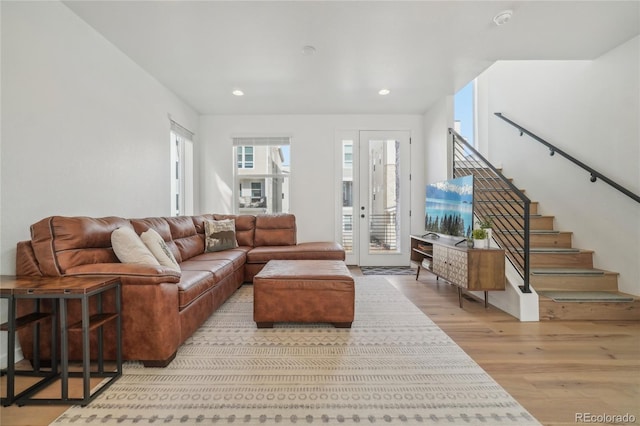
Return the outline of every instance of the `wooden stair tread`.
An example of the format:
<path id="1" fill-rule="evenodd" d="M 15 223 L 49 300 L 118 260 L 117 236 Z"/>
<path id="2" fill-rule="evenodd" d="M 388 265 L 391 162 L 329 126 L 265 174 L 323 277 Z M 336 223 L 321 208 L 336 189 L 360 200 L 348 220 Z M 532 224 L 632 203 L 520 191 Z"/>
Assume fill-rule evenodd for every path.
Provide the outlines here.
<path id="1" fill-rule="evenodd" d="M 619 273 L 595 268 L 532 268 L 530 272 L 532 276 L 533 275 L 545 275 L 543 276 L 561 275 L 565 276 L 570 275 L 577 275 L 598 276 L 614 274 L 615 276 Z"/>
<path id="2" fill-rule="evenodd" d="M 616 291 L 605 291 L 563 290 L 545 290 L 541 291 L 537 291 L 539 297 L 549 299 L 555 302 L 560 303 L 566 302 L 567 303 L 632 303 L 638 299 L 634 296 Z M 606 298 L 609 296 L 616 296 L 621 298 L 620 300 L 610 299 Z M 566 297 L 569 300 L 561 300 Z M 553 298 L 557 296 L 559 300 Z"/>
<path id="3" fill-rule="evenodd" d="M 590 273 L 585 270 L 576 268 L 576 273 L 530 273 L 530 283 L 531 287 L 538 291 L 618 291 L 618 273 L 607 271 L 598 271 L 604 273 Z"/>
<path id="4" fill-rule="evenodd" d="M 530 234 L 534 234 L 541 235 L 550 234 L 571 233 L 570 231 L 545 230 L 530 230 Z M 523 230 L 511 229 L 501 230 L 503 229 L 498 229 L 494 228 L 493 231 L 494 232 L 506 234 L 523 234 L 524 232 Z"/>
<path id="5" fill-rule="evenodd" d="M 515 218 L 520 218 L 523 216 L 519 214 L 517 214 L 497 213 L 493 212 L 489 214 L 484 215 L 490 217 L 496 217 Z M 538 214 L 530 214 L 529 217 L 532 218 L 543 218 L 541 217 L 549 218 L 553 218 L 553 216 Z"/>
<path id="6" fill-rule="evenodd" d="M 487 187 L 479 185 L 474 186 L 474 190 L 478 190 L 482 192 L 489 192 L 493 191 L 502 192 L 513 192 L 514 190 L 510 186 L 498 187 L 490 186 L 492 187 Z M 524 193 L 525 189 L 520 188 L 516 188 L 520 191 Z"/>
<path id="7" fill-rule="evenodd" d="M 617 291 L 574 291 L 578 294 L 583 293 L 606 293 L 620 295 L 624 297 L 629 297 L 629 301 L 598 300 L 586 301 L 557 301 L 538 292 L 539 300 L 539 310 L 540 320 L 558 320 L 569 321 L 578 320 L 601 321 L 617 320 L 622 321 L 640 321 L 640 300 L 635 296 Z M 571 290 L 560 290 L 565 293 L 569 293 Z"/>
<path id="8" fill-rule="evenodd" d="M 640 321 L 640 301 L 636 300 L 632 302 L 582 302 L 578 303 L 570 302 L 556 302 L 550 299 L 544 298 L 539 298 L 539 313 L 541 321 L 552 321 L 556 320 L 565 321 Z"/>
<path id="9" fill-rule="evenodd" d="M 537 253 L 535 254 L 548 253 L 560 254 L 567 253 L 577 253 L 592 252 L 592 251 L 575 248 L 550 247 L 530 247 L 530 253 Z M 516 249 L 522 252 L 524 249 Z"/>
<path id="10" fill-rule="evenodd" d="M 491 212 L 493 213 L 485 214 L 485 216 L 492 217 L 507 217 L 511 218 L 515 217 L 520 218 L 523 216 L 520 214 L 501 213 Z M 530 213 L 529 216 L 530 218 L 547 217 L 552 217 L 554 216 L 543 215 L 536 213 Z"/>
<path id="11" fill-rule="evenodd" d="M 512 199 L 491 200 L 485 200 L 479 199 L 481 200 L 476 200 L 480 203 L 486 203 L 491 204 L 495 203 L 504 204 L 502 203 L 511 204 L 522 204 L 522 200 Z M 531 202 L 531 204 L 538 203 L 536 202 Z"/>
<path id="12" fill-rule="evenodd" d="M 530 247 L 529 251 L 531 255 L 532 254 L 557 254 L 561 255 L 566 254 L 578 254 L 593 253 L 593 250 L 574 248 L 552 247 Z M 519 247 L 511 247 L 511 250 L 521 253 L 525 250 Z"/>

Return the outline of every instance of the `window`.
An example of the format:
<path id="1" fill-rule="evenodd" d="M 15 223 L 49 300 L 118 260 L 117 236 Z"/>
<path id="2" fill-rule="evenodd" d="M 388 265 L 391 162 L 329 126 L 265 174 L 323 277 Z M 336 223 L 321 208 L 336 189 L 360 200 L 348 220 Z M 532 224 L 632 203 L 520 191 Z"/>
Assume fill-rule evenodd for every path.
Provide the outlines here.
<path id="1" fill-rule="evenodd" d="M 238 169 L 254 169 L 254 146 L 239 146 L 237 150 L 237 165 Z"/>
<path id="2" fill-rule="evenodd" d="M 260 199 L 263 195 L 263 182 L 252 182 L 251 185 L 251 194 L 252 200 L 257 199 L 255 198 Z"/>
<path id="3" fill-rule="evenodd" d="M 354 196 L 353 192 L 354 184 L 353 180 L 354 176 L 354 142 L 350 139 L 342 139 L 340 144 L 342 149 L 341 159 L 342 163 L 342 199 L 341 220 L 342 224 L 341 233 L 341 239 L 343 247 L 348 255 L 353 253 L 353 210 Z"/>
<path id="4" fill-rule="evenodd" d="M 171 120 L 170 143 L 170 159 L 171 187 L 170 212 L 171 216 L 188 215 L 193 215 L 193 133 L 184 128 Z"/>
<path id="5" fill-rule="evenodd" d="M 240 182 L 239 188 L 241 196 L 239 203 L 239 208 L 246 212 L 247 209 L 266 208 L 266 200 L 264 196 L 264 181 L 254 181 L 248 182 L 246 179 Z M 245 185 L 249 184 L 248 189 Z"/>
<path id="6" fill-rule="evenodd" d="M 344 146 L 344 150 L 343 154 L 344 156 L 343 160 L 345 168 L 349 167 L 353 168 L 353 145 L 351 144 L 345 144 Z"/>
<path id="7" fill-rule="evenodd" d="M 353 207 L 353 181 L 344 181 L 342 182 L 343 186 L 343 192 L 342 190 L 343 198 L 343 207 Z"/>
<path id="8" fill-rule="evenodd" d="M 255 214 L 262 213 L 289 213 L 290 143 L 290 137 L 234 137 L 233 141 L 236 164 L 235 174 L 237 193 L 235 197 L 236 201 L 235 209 L 237 213 Z"/>
<path id="9" fill-rule="evenodd" d="M 473 80 L 457 92 L 454 97 L 454 117 L 455 123 L 454 127 L 457 132 L 466 139 L 469 144 L 477 148 L 476 137 L 476 124 L 475 93 L 476 89 L 475 80 Z"/>

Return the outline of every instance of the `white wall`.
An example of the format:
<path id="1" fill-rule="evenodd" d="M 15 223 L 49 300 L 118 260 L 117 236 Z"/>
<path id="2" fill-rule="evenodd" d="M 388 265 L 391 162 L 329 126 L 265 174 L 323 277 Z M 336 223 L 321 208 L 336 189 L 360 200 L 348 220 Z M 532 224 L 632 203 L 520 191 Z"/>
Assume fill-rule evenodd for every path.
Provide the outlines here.
<path id="1" fill-rule="evenodd" d="M 1 68 L 2 120 L 0 154 L 0 249 L 1 255 L 0 274 L 15 274 L 16 242 L 30 238 L 30 224 L 50 215 L 71 215 L 140 217 L 170 215 L 169 114 L 186 128 L 197 129 L 198 115 L 59 2 L 1 2 Z M 6 366 L 6 333 L 2 333 L 0 344 L 0 366 Z M 6 305 L 3 299 L 1 321 L 6 321 Z"/>
<path id="2" fill-rule="evenodd" d="M 555 216 L 556 230 L 574 231 L 573 246 L 594 251 L 594 267 L 619 272 L 619 289 L 640 296 L 640 205 L 602 182 L 590 183 L 588 173 L 559 156 L 550 157 L 547 149 L 527 136 L 520 137 L 518 131 L 492 114 L 500 111 L 508 117 L 637 194 L 640 194 L 640 53 L 640 37 L 636 37 L 594 61 L 512 61 L 495 63 L 480 78 L 480 108 L 488 108 L 489 120 L 479 133 L 489 148 L 488 156 L 492 163 L 503 166 L 504 175 L 513 178 L 517 186 L 524 188 L 531 199 L 540 202 L 540 213 Z"/>
<path id="3" fill-rule="evenodd" d="M 2 2 L 2 142 L 1 185 L 2 215 L 1 232 L 2 274 L 15 272 L 15 246 L 17 241 L 29 238 L 29 225 L 49 215 L 123 216 L 128 217 L 169 215 L 170 211 L 169 150 L 169 114 L 185 127 L 196 130 L 198 119 L 197 114 L 59 2 Z"/>
<path id="4" fill-rule="evenodd" d="M 424 115 L 424 134 L 426 154 L 424 158 L 425 180 L 423 183 L 423 189 L 427 184 L 447 179 L 451 177 L 451 153 L 450 149 L 448 129 L 454 127 L 454 96 L 448 96 L 435 103 Z"/>
<path id="5" fill-rule="evenodd" d="M 329 240 L 334 240 L 336 221 L 336 197 L 340 198 L 335 181 L 336 172 L 335 133 L 342 130 L 410 130 L 412 137 L 412 164 L 413 182 L 419 182 L 418 188 L 412 186 L 412 206 L 421 205 L 424 201 L 420 199 L 423 177 L 422 117 L 418 115 L 365 116 L 333 115 L 219 115 L 200 117 L 201 167 L 201 202 L 203 212 L 224 213 L 232 212 L 233 159 L 231 138 L 235 135 L 269 135 L 282 134 L 291 136 L 291 212 L 296 215 L 299 242 Z M 412 232 L 422 232 L 419 215 L 413 215 Z"/>

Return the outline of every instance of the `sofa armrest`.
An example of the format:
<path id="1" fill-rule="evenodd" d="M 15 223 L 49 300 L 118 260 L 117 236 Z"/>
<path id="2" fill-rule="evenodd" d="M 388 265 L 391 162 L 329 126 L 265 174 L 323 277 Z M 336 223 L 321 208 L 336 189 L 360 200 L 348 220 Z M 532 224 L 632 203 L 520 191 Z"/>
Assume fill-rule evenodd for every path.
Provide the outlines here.
<path id="1" fill-rule="evenodd" d="M 98 263 L 94 264 L 88 264 L 80 265 L 68 268 L 65 275 L 71 276 L 92 275 L 110 275 L 119 276 L 123 284 L 148 284 L 177 283 L 180 281 L 181 273 L 170 268 L 160 265 L 150 265 L 119 263 Z"/>
<path id="2" fill-rule="evenodd" d="M 42 276 L 42 272 L 40 271 L 30 239 L 26 241 L 21 241 L 17 243 L 16 258 L 16 275 L 21 276 Z"/>

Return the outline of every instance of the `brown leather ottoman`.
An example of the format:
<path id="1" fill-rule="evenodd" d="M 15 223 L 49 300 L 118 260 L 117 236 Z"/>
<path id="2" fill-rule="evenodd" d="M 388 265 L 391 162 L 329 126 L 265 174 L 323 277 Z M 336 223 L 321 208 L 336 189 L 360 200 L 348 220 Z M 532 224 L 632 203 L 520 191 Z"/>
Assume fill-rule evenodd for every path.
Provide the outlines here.
<path id="1" fill-rule="evenodd" d="M 350 328 L 354 317 L 355 296 L 354 281 L 344 262 L 336 260 L 271 260 L 254 278 L 254 320 L 259 328 L 271 328 L 275 322 L 332 323 L 335 327 Z"/>

